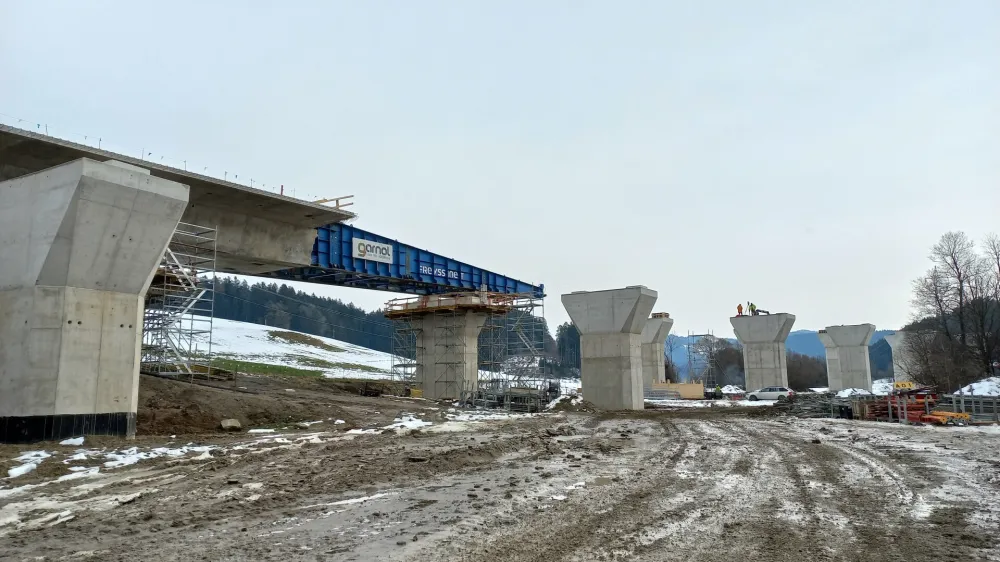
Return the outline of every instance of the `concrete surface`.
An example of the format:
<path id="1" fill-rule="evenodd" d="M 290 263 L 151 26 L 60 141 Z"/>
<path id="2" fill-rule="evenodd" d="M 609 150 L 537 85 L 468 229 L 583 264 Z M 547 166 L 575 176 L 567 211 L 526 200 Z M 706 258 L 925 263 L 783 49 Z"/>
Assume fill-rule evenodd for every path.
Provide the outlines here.
<path id="1" fill-rule="evenodd" d="M 871 391 L 872 384 L 868 345 L 875 330 L 874 324 L 863 324 L 859 325 L 849 325 L 829 326 L 817 333 L 826 350 L 826 358 L 828 374 L 828 386 L 831 391 L 838 391 L 848 388 L 859 388 Z"/>
<path id="2" fill-rule="evenodd" d="M 641 333 L 642 341 L 641 347 L 643 382 L 644 387 L 650 386 L 655 383 L 665 382 L 665 357 L 664 352 L 666 340 L 674 321 L 670 318 L 660 317 L 653 317 L 648 319 Z"/>
<path id="3" fill-rule="evenodd" d="M 16 178 L 81 158 L 89 158 L 100 162 L 114 160 L 147 170 L 151 176 L 190 186 L 188 202 L 182 221 L 218 229 L 218 269 L 225 272 L 251 274 L 309 265 L 316 227 L 346 220 L 356 216 L 348 211 L 324 206 L 167 166 L 0 124 L 0 181 Z"/>
<path id="4" fill-rule="evenodd" d="M 32 432 L 49 417 L 60 416 L 63 423 L 83 424 L 95 432 L 102 432 L 93 424 L 118 423 L 95 415 L 117 416 L 114 420 L 130 420 L 134 432 L 144 293 L 187 203 L 188 186 L 113 165 L 82 159 L 0 184 L 0 311 L 0 426 Z"/>
<path id="5" fill-rule="evenodd" d="M 657 293 L 643 286 L 633 286 L 620 289 L 564 294 L 560 299 L 581 336 L 581 379 L 583 398 L 599 408 L 609 410 L 643 410 L 642 332 L 657 297 Z"/>
<path id="6" fill-rule="evenodd" d="M 892 353 L 892 361 L 894 381 L 899 382 L 904 382 L 913 380 L 909 373 L 908 365 L 909 361 L 908 357 L 908 353 L 905 347 L 908 334 L 902 331 L 898 331 L 893 334 L 884 337 L 891 349 Z"/>
<path id="7" fill-rule="evenodd" d="M 767 315 L 731 317 L 731 322 L 738 340 L 744 347 L 744 367 L 746 378 L 746 390 L 750 392 L 769 386 L 788 386 L 785 342 L 795 320 L 795 316 L 786 312 Z"/>
<path id="8" fill-rule="evenodd" d="M 421 385 L 423 398 L 434 400 L 441 399 L 456 400 L 462 398 L 462 391 L 472 392 L 478 388 L 478 337 L 486 319 L 486 313 L 468 310 L 464 312 L 427 314 L 413 318 L 412 323 L 416 329 L 416 360 L 415 381 Z"/>

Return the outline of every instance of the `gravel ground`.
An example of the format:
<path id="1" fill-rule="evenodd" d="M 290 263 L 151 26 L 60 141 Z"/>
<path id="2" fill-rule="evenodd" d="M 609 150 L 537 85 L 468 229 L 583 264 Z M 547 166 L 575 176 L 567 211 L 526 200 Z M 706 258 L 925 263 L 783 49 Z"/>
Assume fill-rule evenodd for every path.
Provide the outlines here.
<path id="1" fill-rule="evenodd" d="M 558 561 L 562 560 L 709 561 L 998 561 L 1000 529 L 1000 432 L 971 428 L 927 428 L 868 423 L 749 416 L 738 409 L 717 411 L 647 412 L 631 415 L 564 413 L 479 423 L 449 422 L 414 431 L 404 429 L 372 434 L 350 434 L 332 429 L 212 439 L 213 450 L 151 459 L 77 479 L 55 482 L 47 469 L 75 453 L 58 451 L 39 465 L 38 475 L 0 481 L 0 560 L 271 560 Z"/>

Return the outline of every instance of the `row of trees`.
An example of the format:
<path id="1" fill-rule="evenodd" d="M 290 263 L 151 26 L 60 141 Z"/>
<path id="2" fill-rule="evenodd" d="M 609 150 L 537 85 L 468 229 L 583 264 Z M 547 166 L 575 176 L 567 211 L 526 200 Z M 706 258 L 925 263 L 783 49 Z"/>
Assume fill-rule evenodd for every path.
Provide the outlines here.
<path id="1" fill-rule="evenodd" d="M 1000 237 L 991 234 L 978 244 L 963 232 L 947 232 L 932 248 L 930 253 L 931 269 L 913 282 L 913 322 L 903 328 L 903 353 L 897 363 L 913 381 L 952 391 L 982 378 L 995 375 L 1000 357 Z"/>
<path id="2" fill-rule="evenodd" d="M 368 312 L 352 304 L 333 299 L 300 292 L 292 287 L 282 284 L 258 282 L 251 285 L 245 281 L 232 278 L 217 278 L 215 288 L 214 316 L 218 318 L 261 324 L 335 339 L 380 351 L 389 352 L 391 345 L 391 324 L 383 315 L 381 310 Z"/>

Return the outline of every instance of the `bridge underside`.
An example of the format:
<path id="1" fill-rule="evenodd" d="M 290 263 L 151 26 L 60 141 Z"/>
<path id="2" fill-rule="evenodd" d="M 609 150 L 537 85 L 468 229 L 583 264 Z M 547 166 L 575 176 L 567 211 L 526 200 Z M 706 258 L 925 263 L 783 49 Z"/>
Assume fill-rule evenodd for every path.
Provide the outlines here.
<path id="1" fill-rule="evenodd" d="M 543 287 L 528 284 L 343 224 L 356 215 L 343 209 L 316 204 L 77 143 L 0 124 L 0 182 L 32 174 L 83 158 L 104 162 L 112 160 L 147 171 L 151 176 L 189 186 L 189 201 L 180 222 L 216 230 L 216 265 L 218 273 L 229 273 L 419 295 L 479 290 L 509 294 L 531 293 L 540 297 Z M 357 239 L 393 247 L 396 259 L 391 263 L 355 258 L 350 248 Z"/>
<path id="2" fill-rule="evenodd" d="M 217 229 L 219 233 L 217 263 L 220 272 L 254 275 L 291 267 L 311 266 L 311 252 L 318 227 L 352 218 L 354 214 L 341 209 L 332 208 L 174 168 L 81 144 L 0 125 L 0 182 L 41 171 L 82 158 L 88 158 L 98 161 L 114 160 L 149 170 L 149 175 L 190 186 L 190 198 L 181 221 Z"/>

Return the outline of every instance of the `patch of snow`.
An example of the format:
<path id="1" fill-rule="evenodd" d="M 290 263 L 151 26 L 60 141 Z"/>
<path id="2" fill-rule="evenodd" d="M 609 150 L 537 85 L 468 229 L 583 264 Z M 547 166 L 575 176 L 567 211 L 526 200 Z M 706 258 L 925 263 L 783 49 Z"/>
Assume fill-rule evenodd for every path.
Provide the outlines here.
<path id="1" fill-rule="evenodd" d="M 52 455 L 44 451 L 28 451 L 12 460 L 23 463 L 21 465 L 8 469 L 8 478 L 15 478 L 23 475 L 35 470 L 44 459 L 48 458 Z"/>
<path id="2" fill-rule="evenodd" d="M 392 355 L 329 338 L 307 334 L 302 334 L 339 350 L 333 351 L 312 345 L 271 338 L 268 332 L 275 331 L 296 334 L 302 333 L 269 326 L 215 318 L 212 328 L 212 351 L 223 358 L 288 367 L 321 371 L 326 378 L 338 378 L 386 379 L 391 377 Z M 199 337 L 198 342 L 207 347 L 208 339 L 207 335 Z M 334 366 L 323 367 L 324 363 Z"/>
<path id="3" fill-rule="evenodd" d="M 177 457 L 181 457 L 186 455 L 190 452 L 194 452 L 203 453 L 215 448 L 211 446 L 185 446 L 178 448 L 169 448 L 163 447 L 155 448 L 145 451 L 140 451 L 138 447 L 134 447 L 118 451 L 113 451 L 105 454 L 105 458 L 108 459 L 103 465 L 107 468 L 116 468 L 136 464 L 142 460 L 158 458 L 162 456 Z"/>
<path id="4" fill-rule="evenodd" d="M 581 379 L 560 379 L 559 381 L 562 394 L 578 394 L 582 388 Z"/>
<path id="5" fill-rule="evenodd" d="M 970 395 L 975 396 L 1000 396 L 1000 377 L 990 377 L 976 382 L 956 390 L 954 394 Z"/>
<path id="6" fill-rule="evenodd" d="M 13 459 L 16 461 L 23 462 L 30 462 L 39 463 L 43 460 L 47 458 L 51 457 L 51 454 L 45 451 L 28 451 Z"/>
<path id="7" fill-rule="evenodd" d="M 578 482 L 576 483 L 566 487 L 565 489 L 569 491 L 580 489 L 585 487 L 587 483 L 583 482 Z"/>
<path id="8" fill-rule="evenodd" d="M 839 398 L 848 398 L 854 396 L 869 396 L 873 394 L 865 389 L 855 388 L 849 388 L 837 392 L 836 396 Z"/>
<path id="9" fill-rule="evenodd" d="M 381 433 L 382 429 L 380 428 L 371 428 L 367 429 L 352 429 L 347 431 L 346 434 L 376 434 Z"/>
<path id="10" fill-rule="evenodd" d="M 69 464 L 70 462 L 87 460 L 87 455 L 85 451 L 81 451 L 63 460 L 63 464 Z"/>
<path id="11" fill-rule="evenodd" d="M 411 414 L 404 413 L 398 418 L 394 419 L 394 423 L 382 429 L 417 429 L 428 426 L 433 425 L 432 423 L 421 420 Z"/>
<path id="12" fill-rule="evenodd" d="M 273 429 L 251 429 L 246 433 L 253 434 L 258 434 L 273 433 L 276 431 Z"/>
<path id="13" fill-rule="evenodd" d="M 827 387 L 818 387 L 814 388 L 811 388 L 807 389 L 811 392 L 816 393 L 826 393 L 830 391 L 831 390 Z"/>
<path id="14" fill-rule="evenodd" d="M 74 467 L 69 470 L 75 471 L 70 474 L 64 475 L 57 478 L 56 481 L 59 482 L 78 479 L 96 475 L 99 474 L 100 468 L 98 467 Z"/>
<path id="15" fill-rule="evenodd" d="M 747 392 L 743 388 L 733 385 L 727 385 L 722 388 L 722 394 L 744 394 Z"/>
<path id="16" fill-rule="evenodd" d="M 344 424 L 347 423 L 343 420 L 337 419 L 339 420 L 335 420 L 334 423 L 336 425 Z"/>
<path id="17" fill-rule="evenodd" d="M 566 400 L 571 399 L 571 396 L 564 394 L 559 396 L 551 401 L 546 405 L 545 410 L 550 410 L 556 407 L 560 403 Z"/>
<path id="18" fill-rule="evenodd" d="M 512 419 L 519 418 L 530 417 L 534 414 L 515 413 L 511 413 L 500 410 L 472 410 L 460 411 L 452 409 L 444 414 L 447 419 L 451 421 L 462 422 L 471 422 Z"/>
<path id="19" fill-rule="evenodd" d="M 8 478 L 15 478 L 21 476 L 30 472 L 36 469 L 39 463 L 27 463 L 8 469 Z"/>
<path id="20" fill-rule="evenodd" d="M 568 496 L 562 495 L 555 495 L 551 496 L 552 501 L 553 500 L 559 501 L 566 500 Z"/>
<path id="21" fill-rule="evenodd" d="M 74 438 L 66 439 L 60 442 L 59 445 L 72 446 L 79 446 L 83 445 L 84 441 L 84 436 Z"/>
<path id="22" fill-rule="evenodd" d="M 894 379 L 878 379 L 872 382 L 872 389 L 871 393 L 874 395 L 888 395 L 893 389 L 893 385 Z"/>

